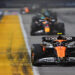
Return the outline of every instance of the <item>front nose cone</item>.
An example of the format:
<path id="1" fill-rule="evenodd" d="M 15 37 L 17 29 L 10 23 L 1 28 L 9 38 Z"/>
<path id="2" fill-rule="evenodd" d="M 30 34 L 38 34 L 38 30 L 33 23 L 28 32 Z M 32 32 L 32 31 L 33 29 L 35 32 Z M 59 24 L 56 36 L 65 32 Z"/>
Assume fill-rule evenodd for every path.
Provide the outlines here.
<path id="1" fill-rule="evenodd" d="M 57 57 L 61 57 L 59 58 L 61 59 L 65 57 L 66 47 L 62 46 L 59 46 L 55 47 L 55 48 L 57 55 Z"/>

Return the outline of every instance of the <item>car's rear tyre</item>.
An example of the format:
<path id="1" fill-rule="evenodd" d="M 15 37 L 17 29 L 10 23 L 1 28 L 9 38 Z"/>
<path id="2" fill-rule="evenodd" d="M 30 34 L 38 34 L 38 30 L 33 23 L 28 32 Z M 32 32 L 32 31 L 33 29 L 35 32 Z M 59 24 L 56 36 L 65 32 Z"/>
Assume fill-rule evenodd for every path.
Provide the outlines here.
<path id="1" fill-rule="evenodd" d="M 36 26 L 34 22 L 32 22 L 31 26 L 31 30 L 30 34 L 33 35 L 34 35 L 34 33 L 36 30 Z"/>
<path id="2" fill-rule="evenodd" d="M 58 33 L 62 33 L 64 35 L 65 34 L 65 30 L 64 23 L 58 23 L 57 26 Z"/>
<path id="3" fill-rule="evenodd" d="M 42 26 L 39 25 L 34 23 L 35 22 L 32 22 L 31 29 L 31 30 L 30 34 L 33 35 L 38 35 L 38 33 L 35 33 L 38 31 L 42 29 L 43 29 Z"/>
<path id="4" fill-rule="evenodd" d="M 41 64 L 37 62 L 38 60 L 38 59 L 42 58 L 43 55 L 42 46 L 39 45 L 41 44 L 34 44 L 32 48 L 31 55 L 31 59 L 32 65 L 37 66 L 41 66 Z"/>

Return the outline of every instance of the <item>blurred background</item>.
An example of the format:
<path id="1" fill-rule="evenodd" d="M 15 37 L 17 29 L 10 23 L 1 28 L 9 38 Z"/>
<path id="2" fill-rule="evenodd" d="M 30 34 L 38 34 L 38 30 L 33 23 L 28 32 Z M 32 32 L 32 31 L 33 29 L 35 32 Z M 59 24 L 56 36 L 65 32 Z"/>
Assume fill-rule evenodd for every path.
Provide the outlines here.
<path id="1" fill-rule="evenodd" d="M 39 7 L 43 8 L 56 7 L 75 7 L 75 0 L 0 0 L 0 8 L 12 8 L 10 7 L 14 8 L 12 7 L 18 8 L 26 6 L 34 8 L 34 7 L 41 8 Z"/>

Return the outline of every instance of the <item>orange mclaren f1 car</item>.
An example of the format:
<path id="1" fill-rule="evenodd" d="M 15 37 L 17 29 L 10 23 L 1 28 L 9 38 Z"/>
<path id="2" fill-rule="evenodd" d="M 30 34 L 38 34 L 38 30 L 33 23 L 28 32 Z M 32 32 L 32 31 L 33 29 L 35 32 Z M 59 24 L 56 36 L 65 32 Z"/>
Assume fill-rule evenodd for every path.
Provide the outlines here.
<path id="1" fill-rule="evenodd" d="M 44 64 L 49 63 L 59 63 L 57 64 L 61 63 L 66 64 L 64 63 L 69 63 L 73 62 L 74 64 L 75 60 L 75 37 L 71 37 L 58 35 L 59 36 L 51 37 L 52 36 L 48 37 L 43 37 L 42 40 L 42 44 L 33 44 L 31 54 L 31 60 L 33 65 L 41 64 L 44 63 Z"/>

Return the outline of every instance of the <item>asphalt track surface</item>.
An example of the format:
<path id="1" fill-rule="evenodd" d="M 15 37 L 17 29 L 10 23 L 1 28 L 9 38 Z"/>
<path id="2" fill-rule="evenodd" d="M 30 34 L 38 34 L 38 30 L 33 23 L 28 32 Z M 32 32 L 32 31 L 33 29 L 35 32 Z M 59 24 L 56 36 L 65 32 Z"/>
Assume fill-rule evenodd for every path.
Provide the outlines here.
<path id="1" fill-rule="evenodd" d="M 56 12 L 57 12 L 58 17 L 58 21 L 60 22 L 64 22 L 65 23 L 65 27 L 66 35 L 75 36 L 75 8 L 69 8 L 71 9 L 67 8 L 69 9 L 65 8 L 61 8 L 57 9 L 49 9 Z M 75 66 L 74 65 L 70 66 L 67 66 L 63 67 L 65 66 L 55 65 L 46 65 L 48 66 L 38 67 L 38 68 L 40 75 L 75 75 Z M 26 15 L 22 15 L 24 26 L 27 33 L 28 38 L 30 46 L 30 48 L 32 44 L 41 43 L 41 37 L 43 36 L 31 36 L 30 33 L 30 28 L 33 14 L 31 15 L 32 14 L 28 14 Z"/>

